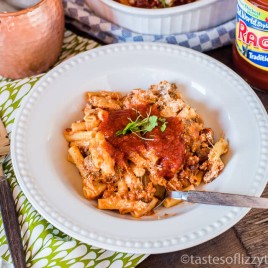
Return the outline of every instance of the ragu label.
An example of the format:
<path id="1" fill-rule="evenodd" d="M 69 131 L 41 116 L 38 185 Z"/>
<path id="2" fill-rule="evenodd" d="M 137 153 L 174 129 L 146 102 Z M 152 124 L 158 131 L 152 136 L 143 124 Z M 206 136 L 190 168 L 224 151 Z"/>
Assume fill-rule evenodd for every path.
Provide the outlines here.
<path id="1" fill-rule="evenodd" d="M 261 9 L 257 7 L 252 4 L 247 0 L 238 0 L 237 7 L 236 44 L 237 50 L 242 57 L 247 61 L 253 65 L 261 69 L 268 71 L 268 12 Z"/>

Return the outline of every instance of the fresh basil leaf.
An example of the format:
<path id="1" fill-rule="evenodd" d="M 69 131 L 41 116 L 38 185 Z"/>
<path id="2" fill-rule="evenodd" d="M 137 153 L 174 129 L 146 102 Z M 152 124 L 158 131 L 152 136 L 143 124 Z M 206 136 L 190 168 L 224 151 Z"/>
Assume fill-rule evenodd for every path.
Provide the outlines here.
<path id="1" fill-rule="evenodd" d="M 166 5 L 166 0 L 160 0 L 160 1 L 164 8 L 168 5 Z"/>
<path id="2" fill-rule="evenodd" d="M 161 127 L 160 129 L 163 133 L 165 131 L 167 126 L 167 122 L 164 122 Z"/>
<path id="3" fill-rule="evenodd" d="M 133 121 L 129 118 L 128 118 L 130 122 L 127 124 L 123 130 L 120 130 L 116 132 L 116 135 L 125 135 L 129 133 L 132 133 L 136 135 L 141 138 L 143 137 L 138 133 L 146 134 L 144 133 L 150 132 L 156 127 L 158 126 L 158 121 L 162 122 L 163 123 L 160 129 L 163 133 L 165 131 L 167 122 L 165 118 L 159 118 L 155 115 L 150 116 L 151 110 L 151 108 L 149 113 L 148 113 L 146 118 L 140 119 L 141 115 L 138 116 L 135 121 Z"/>

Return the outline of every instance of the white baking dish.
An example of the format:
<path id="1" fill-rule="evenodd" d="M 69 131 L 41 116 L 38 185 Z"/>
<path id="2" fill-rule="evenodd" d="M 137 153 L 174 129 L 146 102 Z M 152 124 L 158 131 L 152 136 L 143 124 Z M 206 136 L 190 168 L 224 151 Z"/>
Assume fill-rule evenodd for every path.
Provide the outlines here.
<path id="1" fill-rule="evenodd" d="M 121 4 L 112 0 L 85 0 L 87 4 L 97 15 L 134 32 L 144 34 L 167 35 L 183 33 L 204 30 L 221 24 L 235 17 L 236 9 L 236 0 L 199 0 L 195 2 L 175 7 L 158 9 L 149 9 L 137 8 Z"/>

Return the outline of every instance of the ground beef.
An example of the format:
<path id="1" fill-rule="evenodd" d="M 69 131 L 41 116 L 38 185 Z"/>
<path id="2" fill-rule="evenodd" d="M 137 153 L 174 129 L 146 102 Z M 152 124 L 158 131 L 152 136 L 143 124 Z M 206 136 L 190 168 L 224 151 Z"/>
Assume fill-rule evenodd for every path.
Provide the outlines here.
<path id="1" fill-rule="evenodd" d="M 129 3 L 133 6 L 141 8 L 161 8 L 166 7 L 163 5 L 163 1 L 157 0 L 129 0 Z M 172 6 L 177 6 L 189 3 L 196 1 L 194 0 L 175 0 Z"/>

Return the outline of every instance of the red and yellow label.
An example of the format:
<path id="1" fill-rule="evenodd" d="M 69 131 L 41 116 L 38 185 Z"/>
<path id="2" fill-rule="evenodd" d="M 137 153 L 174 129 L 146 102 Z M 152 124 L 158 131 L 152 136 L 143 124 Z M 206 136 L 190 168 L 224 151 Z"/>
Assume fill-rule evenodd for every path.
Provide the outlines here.
<path id="1" fill-rule="evenodd" d="M 252 4 L 247 0 L 238 0 L 237 7 L 236 37 L 236 44 L 237 50 L 242 57 L 251 64 L 261 69 L 268 71 L 268 12 L 261 9 L 257 7 Z"/>

